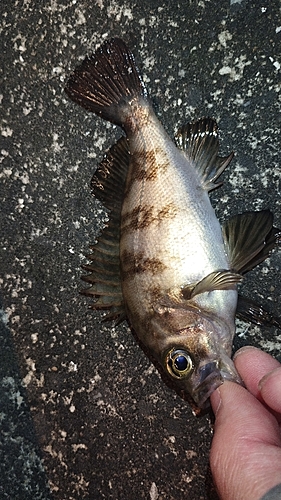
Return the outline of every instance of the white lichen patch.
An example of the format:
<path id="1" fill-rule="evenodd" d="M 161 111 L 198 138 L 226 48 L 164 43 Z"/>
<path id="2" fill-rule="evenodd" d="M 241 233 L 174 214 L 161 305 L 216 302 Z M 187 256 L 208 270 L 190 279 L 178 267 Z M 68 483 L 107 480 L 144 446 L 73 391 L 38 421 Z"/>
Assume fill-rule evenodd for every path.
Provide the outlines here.
<path id="1" fill-rule="evenodd" d="M 59 142 L 59 134 L 55 132 L 54 132 L 52 136 L 53 137 L 52 148 L 55 153 L 59 153 L 62 150 L 63 146 L 63 141 Z"/>
<path id="2" fill-rule="evenodd" d="M 144 370 L 141 377 L 140 376 L 140 381 L 144 387 L 147 382 L 147 378 L 148 378 L 153 374 L 154 374 L 160 377 L 160 375 L 158 371 L 153 364 L 150 364 L 148 368 Z"/>
<path id="3" fill-rule="evenodd" d="M 30 239 L 31 241 L 35 239 L 39 238 L 47 234 L 49 229 L 50 228 L 45 227 L 43 228 L 32 228 L 30 235 Z"/>
<path id="4" fill-rule="evenodd" d="M 133 14 L 131 8 L 130 8 L 124 3 L 120 5 L 119 3 L 114 0 L 112 1 L 111 1 L 107 9 L 108 18 L 109 17 L 114 17 L 118 23 L 119 21 L 120 23 L 121 18 L 127 18 L 128 20 L 132 20 L 133 18 Z"/>
<path id="5" fill-rule="evenodd" d="M 28 387 L 31 383 L 38 387 L 44 387 L 44 375 L 45 374 L 41 373 L 38 378 L 36 375 L 36 364 L 34 360 L 33 361 L 30 357 L 26 359 L 27 371 L 28 369 L 27 373 L 23 379 L 22 382 L 25 387 Z"/>
<path id="6" fill-rule="evenodd" d="M 115 406 L 110 403 L 105 401 L 100 394 L 100 398 L 98 400 L 97 398 L 96 404 L 102 414 L 107 415 L 111 417 L 118 417 L 122 422 L 123 418 L 118 412 Z"/>
<path id="7" fill-rule="evenodd" d="M 193 458 L 197 457 L 197 452 L 196 452 L 193 450 L 186 450 L 185 454 L 187 459 L 189 460 Z"/>
<path id="8" fill-rule="evenodd" d="M 32 288 L 32 281 L 28 278 L 26 278 L 17 274 L 16 275 L 12 274 L 12 275 L 7 273 L 5 276 L 5 282 L 8 283 L 7 289 L 11 294 L 14 298 L 19 296 L 23 292 Z M 18 322 L 15 319 L 16 316 L 12 315 L 13 311 L 7 308 L 6 312 L 11 322 L 16 323 Z M 16 260 L 17 264 L 24 268 L 28 259 L 27 255 L 26 258 L 20 260 L 18 259 Z"/>
<path id="9" fill-rule="evenodd" d="M 18 385 L 13 377 L 7 376 L 1 380 L 1 385 L 8 391 L 10 400 L 11 400 L 16 408 L 19 409 L 22 404 L 24 400 L 19 390 L 18 389 Z"/>
<path id="10" fill-rule="evenodd" d="M 78 370 L 78 365 L 72 361 L 71 360 L 68 367 L 68 371 L 71 372 L 77 372 Z"/>
<path id="11" fill-rule="evenodd" d="M 157 62 L 153 56 L 147 56 L 147 57 L 143 59 L 143 66 L 145 69 L 152 70 L 152 69 Z M 146 77 L 146 82 L 148 79 L 148 77 Z"/>
<path id="12" fill-rule="evenodd" d="M 233 187 L 233 188 L 237 189 L 241 188 L 242 185 L 245 189 L 245 187 L 248 186 L 251 181 L 248 177 L 247 174 L 247 168 L 238 163 L 237 163 L 234 170 L 230 173 L 228 181 Z"/>
<path id="13" fill-rule="evenodd" d="M 84 493 L 83 497 L 88 491 L 88 487 L 90 483 L 88 480 L 87 482 L 83 474 L 82 473 L 76 476 L 75 490 L 79 493 L 78 494 Z"/>
<path id="14" fill-rule="evenodd" d="M 101 376 L 97 373 L 96 373 L 93 378 L 92 377 L 89 383 L 89 386 L 87 390 L 88 393 L 92 392 L 95 388 L 102 380 Z"/>
<path id="15" fill-rule="evenodd" d="M 10 177 L 13 171 L 11 167 L 4 167 L 0 173 L 0 178 L 3 177 Z M 9 157 L 9 152 L 4 149 L 2 149 L 0 153 L 0 164 L 3 163 L 6 158 Z"/>
<path id="16" fill-rule="evenodd" d="M 149 493 L 150 497 L 150 500 L 157 500 L 159 497 L 158 489 L 156 484 L 157 483 L 153 482 L 150 489 Z"/>
<path id="17" fill-rule="evenodd" d="M 17 36 L 12 39 L 14 51 L 20 51 L 18 52 L 22 53 L 26 52 L 27 49 L 26 44 L 27 39 L 25 38 L 27 37 L 20 33 Z"/>
<path id="18" fill-rule="evenodd" d="M 245 67 L 251 65 L 252 61 L 247 60 L 247 56 L 241 54 L 240 56 L 236 58 L 235 58 L 233 62 L 229 56 L 229 55 L 225 58 L 224 63 L 224 64 L 219 70 L 219 74 L 223 76 L 228 76 L 229 80 L 232 81 L 236 81 L 240 80 L 243 76 L 243 74 Z"/>
<path id="19" fill-rule="evenodd" d="M 82 449 L 86 450 L 87 448 L 87 446 L 83 443 L 80 443 L 76 444 L 72 444 L 71 447 L 72 445 L 72 450 L 76 453 L 78 451 Z"/>
<path id="20" fill-rule="evenodd" d="M 74 392 L 75 391 L 71 390 L 68 396 L 66 395 L 62 397 L 64 404 L 67 406 L 71 405 L 72 400 L 73 398 Z"/>
<path id="21" fill-rule="evenodd" d="M 280 65 L 279 61 L 276 60 L 275 61 L 273 57 L 269 57 L 269 59 L 273 65 L 276 70 L 279 71 L 280 69 Z"/>
<path id="22" fill-rule="evenodd" d="M 227 44 L 228 41 L 232 40 L 232 34 L 227 30 L 225 30 L 218 34 L 218 38 L 221 45 L 225 48 L 226 48 Z"/>
<path id="23" fill-rule="evenodd" d="M 53 405 L 56 406 L 59 400 L 59 396 L 57 392 L 53 390 L 50 390 L 48 394 L 46 393 L 41 393 L 41 398 L 44 402 L 44 403 Z"/>
<path id="24" fill-rule="evenodd" d="M 281 342 L 281 335 L 277 336 L 275 341 L 263 340 L 260 341 L 261 348 L 265 348 L 263 349 L 267 352 L 270 352 L 275 351 L 280 352 Z"/>
<path id="25" fill-rule="evenodd" d="M 148 398 L 150 402 L 154 405 L 156 405 L 160 400 L 161 399 L 158 393 L 152 393 L 151 395 L 150 393 Z"/>
<path id="26" fill-rule="evenodd" d="M 1 309 L 0 310 L 0 321 L 1 321 L 5 324 L 3 325 L 7 325 L 9 320 L 9 316 L 5 310 Z"/>
<path id="27" fill-rule="evenodd" d="M 11 137 L 13 134 L 13 130 L 8 126 L 1 128 L 1 135 L 4 137 Z"/>
<path id="28" fill-rule="evenodd" d="M 176 443 L 176 439 L 175 436 L 172 435 L 167 438 L 165 436 L 164 441 L 164 443 L 169 449 L 172 453 L 173 455 L 178 456 L 178 452 L 177 447 L 175 444 Z"/>
<path id="29" fill-rule="evenodd" d="M 32 343 L 35 344 L 38 342 L 38 333 L 33 333 L 30 335 Z"/>
<path id="30" fill-rule="evenodd" d="M 45 452 L 50 454 L 53 457 L 51 458 L 57 459 L 62 466 L 66 469 L 68 468 L 66 463 L 63 457 L 63 455 L 61 451 L 57 452 L 53 447 L 51 444 L 49 444 L 43 448 Z"/>
<path id="31" fill-rule="evenodd" d="M 102 10 L 104 8 L 104 4 L 103 0 L 95 0 L 96 5 Z"/>

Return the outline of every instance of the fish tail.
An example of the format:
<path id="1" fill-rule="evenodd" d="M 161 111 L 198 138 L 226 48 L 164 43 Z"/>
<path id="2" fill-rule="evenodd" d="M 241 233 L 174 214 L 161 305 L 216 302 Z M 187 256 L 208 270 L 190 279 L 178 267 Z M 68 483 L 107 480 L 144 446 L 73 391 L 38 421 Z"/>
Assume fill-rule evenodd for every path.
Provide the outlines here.
<path id="1" fill-rule="evenodd" d="M 130 101 L 142 98 L 146 99 L 147 93 L 134 59 L 133 55 L 122 40 L 117 38 L 114 38 L 105 42 L 93 55 L 86 57 L 80 66 L 76 68 L 74 72 L 70 77 L 66 86 L 65 90 L 67 94 L 72 100 L 88 110 L 115 124 L 119 125 L 126 129 L 126 120 L 130 111 Z"/>

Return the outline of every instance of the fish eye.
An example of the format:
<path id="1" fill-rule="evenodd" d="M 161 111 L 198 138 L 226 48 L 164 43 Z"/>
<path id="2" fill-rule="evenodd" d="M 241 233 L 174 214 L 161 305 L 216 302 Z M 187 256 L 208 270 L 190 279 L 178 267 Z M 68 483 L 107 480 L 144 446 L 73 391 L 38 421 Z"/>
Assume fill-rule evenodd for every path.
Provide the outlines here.
<path id="1" fill-rule="evenodd" d="M 168 353 L 166 357 L 166 365 L 169 373 L 174 377 L 178 378 L 182 378 L 190 375 L 193 370 L 193 363 L 192 359 L 189 354 L 185 350 L 179 349 L 171 349 Z"/>

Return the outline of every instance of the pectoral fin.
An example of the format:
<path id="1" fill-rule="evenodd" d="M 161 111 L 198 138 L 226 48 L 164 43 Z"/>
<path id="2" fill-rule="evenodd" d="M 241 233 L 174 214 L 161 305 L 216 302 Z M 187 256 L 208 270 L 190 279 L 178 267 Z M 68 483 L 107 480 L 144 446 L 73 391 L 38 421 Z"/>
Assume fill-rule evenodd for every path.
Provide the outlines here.
<path id="1" fill-rule="evenodd" d="M 218 130 L 217 123 L 212 119 L 208 118 L 204 118 L 192 124 L 185 124 L 176 134 L 175 139 L 177 146 L 184 151 L 189 160 L 192 161 L 200 175 L 202 184 L 205 190 L 210 191 L 220 186 L 222 182 L 217 183 L 215 182 L 230 162 L 233 157 L 233 153 L 226 157 L 219 157 L 218 154 L 219 149 Z"/>
<path id="2" fill-rule="evenodd" d="M 231 268 L 237 272 L 243 274 L 249 271 L 254 267 L 267 258 L 270 252 L 275 246 L 280 239 L 281 235 L 281 231 L 273 226 L 273 214 L 268 210 L 256 212 L 249 212 L 238 215 L 231 218 L 223 225 L 222 230 L 226 249 L 230 262 Z"/>
<path id="3" fill-rule="evenodd" d="M 121 138 L 109 151 L 100 164 L 91 182 L 91 186 L 94 193 L 104 204 L 110 211 L 109 222 L 103 231 L 99 239 L 97 244 L 91 247 L 92 252 L 88 257 L 91 263 L 82 267 L 91 274 L 83 276 L 81 278 L 92 286 L 80 292 L 84 294 L 98 299 L 90 306 L 94 309 L 107 309 L 109 312 L 105 319 L 116 318 L 121 322 L 125 317 L 125 313 L 122 295 L 119 256 L 120 225 L 121 209 L 129 160 L 129 155 L 126 138 Z"/>
<path id="4" fill-rule="evenodd" d="M 211 292 L 215 290 L 226 290 L 231 288 L 242 280 L 242 276 L 234 272 L 226 270 L 219 271 L 213 272 L 208 275 L 196 284 L 194 285 L 189 285 L 185 286 L 182 290 L 182 294 L 185 299 L 190 300 L 195 296 L 207 292 Z"/>

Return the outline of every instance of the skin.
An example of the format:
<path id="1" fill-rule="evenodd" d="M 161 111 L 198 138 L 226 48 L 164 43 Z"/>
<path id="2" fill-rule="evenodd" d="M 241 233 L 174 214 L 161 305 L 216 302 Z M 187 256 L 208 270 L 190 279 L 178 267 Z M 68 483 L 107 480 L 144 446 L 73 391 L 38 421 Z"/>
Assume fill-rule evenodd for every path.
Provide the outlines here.
<path id="1" fill-rule="evenodd" d="M 235 365 L 248 390 L 231 382 L 226 382 L 211 395 L 211 403 L 216 416 L 214 436 L 211 449 L 210 461 L 213 477 L 221 500 L 258 500 L 270 489 L 281 482 L 281 435 L 280 431 L 281 417 L 281 364 L 267 353 L 252 347 L 245 347 L 236 353 L 234 360 Z"/>

